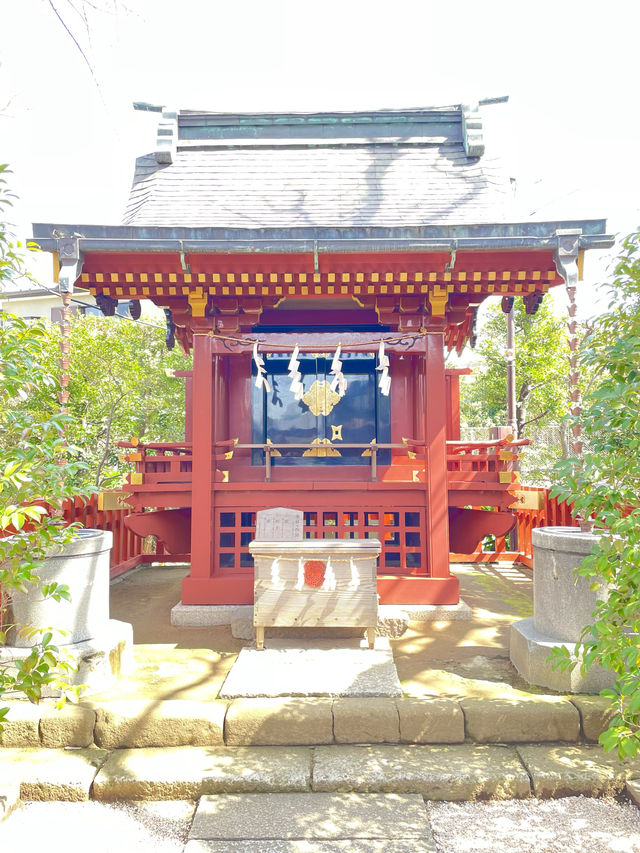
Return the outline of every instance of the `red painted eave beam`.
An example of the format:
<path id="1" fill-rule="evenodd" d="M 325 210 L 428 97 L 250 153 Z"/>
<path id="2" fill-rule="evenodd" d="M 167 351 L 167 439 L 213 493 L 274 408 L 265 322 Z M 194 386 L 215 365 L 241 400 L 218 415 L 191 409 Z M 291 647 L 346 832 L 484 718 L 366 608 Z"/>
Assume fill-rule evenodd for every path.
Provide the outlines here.
<path id="1" fill-rule="evenodd" d="M 329 254 L 318 257 L 319 272 L 396 272 L 427 271 L 443 273 L 451 258 L 448 253 L 408 253 Z M 184 259 L 192 274 L 218 272 L 291 272 L 314 273 L 314 260 L 311 254 L 294 254 L 187 254 Z M 458 252 L 452 272 L 466 272 L 554 270 L 555 266 L 550 250 L 533 251 L 515 251 Z M 86 253 L 82 271 L 89 273 L 184 273 L 180 255 L 175 253 Z"/>

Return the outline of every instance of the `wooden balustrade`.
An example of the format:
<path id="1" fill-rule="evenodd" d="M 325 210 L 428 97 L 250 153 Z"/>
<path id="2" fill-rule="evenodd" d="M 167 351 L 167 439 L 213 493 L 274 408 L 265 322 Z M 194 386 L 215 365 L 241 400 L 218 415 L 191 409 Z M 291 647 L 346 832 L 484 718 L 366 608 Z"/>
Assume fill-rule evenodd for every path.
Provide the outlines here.
<path id="1" fill-rule="evenodd" d="M 166 556 L 159 542 L 153 554 L 143 554 L 143 539 L 135 535 L 124 526 L 124 517 L 129 510 L 99 510 L 97 495 L 78 497 L 65 502 L 63 510 L 67 523 L 79 522 L 86 527 L 112 531 L 114 539 L 111 557 L 111 575 L 115 577 L 142 562 L 149 562 Z M 570 507 L 549 497 L 549 491 L 519 485 L 520 490 L 544 491 L 540 509 L 517 509 L 516 518 L 517 547 L 512 547 L 504 537 L 495 540 L 490 549 L 481 546 L 472 554 L 450 554 L 453 562 L 512 560 L 532 566 L 532 529 L 545 526 L 575 526 Z M 473 479 L 494 483 L 512 469 L 513 448 L 528 443 L 527 439 L 513 443 L 503 439 L 489 442 L 447 442 L 447 465 L 450 487 L 463 487 Z M 192 443 L 146 443 L 118 442 L 119 446 L 131 450 L 130 459 L 135 465 L 137 475 L 147 483 L 171 480 L 177 484 L 191 481 Z M 402 444 L 361 445 L 372 450 L 371 463 L 372 479 L 376 479 L 376 459 L 378 450 L 388 449 L 416 454 L 415 461 L 420 464 L 423 445 L 419 440 L 404 439 Z M 232 440 L 216 443 L 216 450 L 243 449 L 260 449 L 265 451 L 265 476 L 270 477 L 270 456 L 280 445 L 240 445 Z M 294 445 L 302 451 L 308 445 Z"/>
<path id="2" fill-rule="evenodd" d="M 512 448 L 528 444 L 530 440 L 510 441 L 502 439 L 493 441 L 475 442 L 448 441 L 446 458 L 451 488 L 462 487 L 471 480 L 478 482 L 501 482 L 499 475 L 512 469 Z M 234 439 L 215 443 L 216 460 L 221 462 L 225 457 L 224 451 L 261 450 L 264 455 L 265 481 L 271 482 L 273 457 L 280 454 L 282 450 L 298 449 L 302 455 L 307 450 L 320 450 L 326 452 L 331 450 L 358 449 L 366 451 L 370 458 L 371 481 L 377 480 L 379 462 L 378 452 L 391 449 L 397 454 L 391 464 L 403 464 L 414 459 L 417 465 L 424 464 L 424 448 L 421 440 L 403 439 L 403 443 L 360 443 L 328 442 L 320 447 L 311 443 L 237 443 Z M 127 457 L 135 466 L 135 477 L 130 484 L 189 483 L 192 477 L 192 443 L 169 442 L 165 443 L 136 443 L 120 441 L 118 446 L 132 450 Z M 402 459 L 402 454 L 408 455 L 406 460 Z"/>
<path id="3" fill-rule="evenodd" d="M 161 560 L 165 553 L 159 542 L 154 553 L 143 555 L 143 539 L 135 535 L 124 526 L 124 517 L 129 510 L 99 510 L 97 496 L 93 495 L 87 498 L 78 496 L 65 502 L 63 509 L 66 523 L 80 522 L 86 527 L 113 531 L 114 543 L 111 555 L 111 576 L 115 577 L 140 563 Z M 542 490 L 544 499 L 540 510 L 522 509 L 516 510 L 517 550 L 509 547 L 504 537 L 496 539 L 491 549 L 481 546 L 472 554 L 451 554 L 452 562 L 490 562 L 500 560 L 513 560 L 532 567 L 533 552 L 531 538 L 532 530 L 539 527 L 552 526 L 578 526 L 571 515 L 571 506 L 549 497 L 549 490 Z M 522 490 L 540 491 L 526 486 L 520 486 Z"/>
<path id="4" fill-rule="evenodd" d="M 133 568 L 147 558 L 156 559 L 165 553 L 159 542 L 154 555 L 143 554 L 143 544 L 144 540 L 127 529 L 124 524 L 124 517 L 129 511 L 124 509 L 112 510 L 102 510 L 98 508 L 98 494 L 93 494 L 89 496 L 76 496 L 63 502 L 63 517 L 68 524 L 78 522 L 85 528 L 109 530 L 113 533 L 113 544 L 110 557 L 111 578 L 115 577 Z"/>

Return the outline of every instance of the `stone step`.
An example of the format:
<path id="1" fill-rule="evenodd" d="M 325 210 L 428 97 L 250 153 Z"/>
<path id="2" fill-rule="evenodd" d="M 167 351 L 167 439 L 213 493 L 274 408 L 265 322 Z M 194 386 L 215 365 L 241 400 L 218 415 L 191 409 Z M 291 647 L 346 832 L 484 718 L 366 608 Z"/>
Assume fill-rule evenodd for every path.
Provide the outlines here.
<path id="1" fill-rule="evenodd" d="M 49 701 L 36 706 L 24 701 L 9 701 L 9 713 L 0 736 L 0 747 L 17 748 L 42 747 L 54 748 L 98 746 L 107 749 L 141 747 L 213 746 L 327 745 L 334 743 L 407 743 L 424 744 L 461 743 L 468 739 L 477 743 L 595 742 L 612 717 L 608 701 L 600 696 L 531 696 L 515 699 L 470 698 L 448 699 L 397 697 L 309 697 L 245 698 L 211 701 L 134 699 L 93 702 L 86 700 L 79 706 L 67 705 L 58 712 Z"/>
<path id="2" fill-rule="evenodd" d="M 292 747 L 185 747 L 102 750 L 98 748 L 54 749 L 0 749 L 0 783 L 20 783 L 20 796 L 26 800 L 175 800 L 230 793 L 320 793 L 415 794 L 430 800 L 466 801 L 481 798 L 512 799 L 534 795 L 541 797 L 617 795 L 624 790 L 626 781 L 640 778 L 640 758 L 620 764 L 615 756 L 604 753 L 599 745 L 549 745 L 531 744 L 511 746 L 465 744 L 439 746 L 384 744 L 356 746 Z"/>
<path id="3" fill-rule="evenodd" d="M 385 795 L 371 794 L 324 794 L 310 793 L 280 794 L 267 795 L 239 794 L 203 797 L 199 803 L 189 835 L 186 853 L 214 850 L 218 853 L 233 853 L 270 850 L 279 853 L 310 851 L 341 853 L 348 851 L 378 850 L 396 853 L 435 853 L 436 849 L 422 798 L 416 795 L 396 794 Z M 265 841 L 271 841 L 267 849 Z"/>

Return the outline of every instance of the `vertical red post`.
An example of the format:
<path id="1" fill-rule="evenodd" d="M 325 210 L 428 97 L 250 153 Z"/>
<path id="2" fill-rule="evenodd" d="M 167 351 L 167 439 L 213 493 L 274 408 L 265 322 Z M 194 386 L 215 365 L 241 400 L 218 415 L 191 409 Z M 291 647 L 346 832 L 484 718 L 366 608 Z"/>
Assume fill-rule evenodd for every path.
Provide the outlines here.
<path id="1" fill-rule="evenodd" d="M 445 374 L 445 378 L 447 394 L 447 438 L 450 440 L 459 441 L 461 434 L 460 392 L 459 388 L 460 384 L 458 374 Z"/>
<path id="2" fill-rule="evenodd" d="M 434 332 L 425 336 L 425 432 L 426 490 L 426 527 L 427 565 L 432 578 L 449 578 L 448 486 L 447 481 L 446 452 L 447 401 L 444 359 L 444 333 Z"/>
<path id="3" fill-rule="evenodd" d="M 213 476 L 212 455 L 213 433 L 213 363 L 211 347 L 211 338 L 205 334 L 194 334 L 193 345 L 193 383 L 192 388 L 193 400 L 192 421 L 193 429 L 192 444 L 193 452 L 191 538 L 191 565 L 190 578 L 209 578 L 213 572 L 214 541 L 213 520 Z"/>
<path id="4" fill-rule="evenodd" d="M 192 441 L 193 433 L 192 427 L 193 407 L 193 379 L 192 375 L 187 375 L 185 378 L 185 442 L 189 442 Z"/>

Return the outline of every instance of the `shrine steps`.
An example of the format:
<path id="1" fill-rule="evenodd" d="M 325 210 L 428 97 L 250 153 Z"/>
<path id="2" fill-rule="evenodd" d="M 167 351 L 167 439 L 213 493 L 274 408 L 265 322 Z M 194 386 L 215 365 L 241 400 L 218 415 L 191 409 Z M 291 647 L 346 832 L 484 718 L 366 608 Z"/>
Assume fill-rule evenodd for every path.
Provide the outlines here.
<path id="1" fill-rule="evenodd" d="M 597 696 L 535 696 L 516 699 L 315 698 L 239 699 L 230 701 L 124 700 L 67 705 L 58 713 L 49 701 L 37 706 L 18 700 L 11 702 L 0 748 L 0 781 L 19 782 L 23 798 L 71 800 L 182 799 L 222 793 L 348 792 L 417 794 L 433 800 L 565 796 L 571 794 L 600 795 L 620 793 L 627 779 L 640 778 L 640 759 L 623 765 L 594 742 L 609 720 L 606 701 Z"/>
<path id="2" fill-rule="evenodd" d="M 546 744 L 482 745 L 467 743 L 459 745 L 338 745 L 307 747 L 198 747 L 194 746 L 105 750 L 97 748 L 67 749 L 8 749 L 0 751 L 0 784 L 19 784 L 22 800 L 110 801 L 143 800 L 192 800 L 212 795 L 325 795 L 335 793 L 369 795 L 377 794 L 418 795 L 428 801 L 468 801 L 482 799 L 548 798 L 570 796 L 614 796 L 623 792 L 626 782 L 640 779 L 640 759 L 622 764 L 595 744 Z"/>

